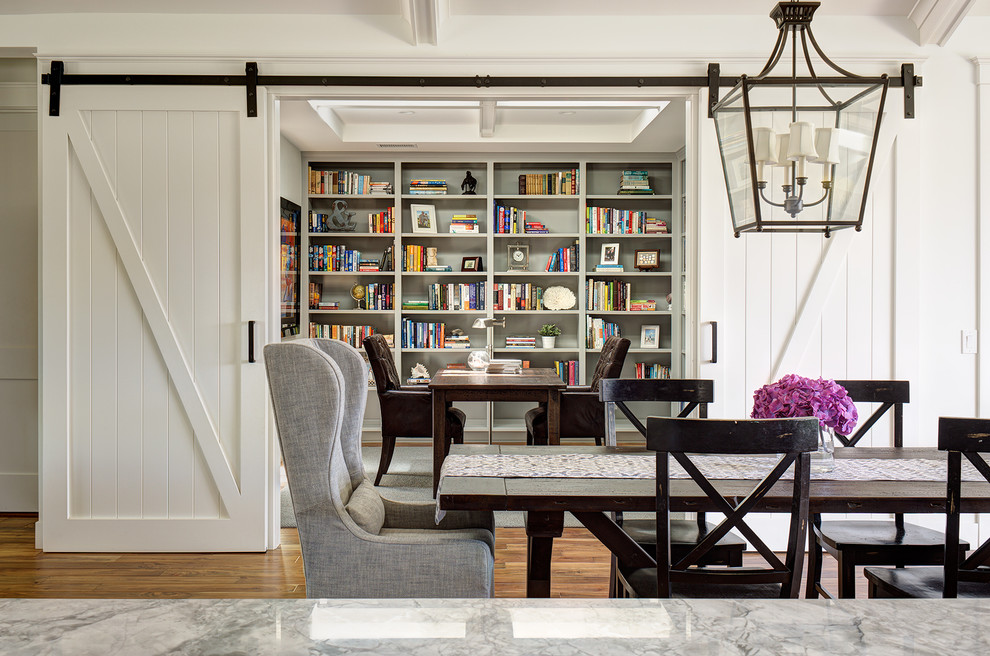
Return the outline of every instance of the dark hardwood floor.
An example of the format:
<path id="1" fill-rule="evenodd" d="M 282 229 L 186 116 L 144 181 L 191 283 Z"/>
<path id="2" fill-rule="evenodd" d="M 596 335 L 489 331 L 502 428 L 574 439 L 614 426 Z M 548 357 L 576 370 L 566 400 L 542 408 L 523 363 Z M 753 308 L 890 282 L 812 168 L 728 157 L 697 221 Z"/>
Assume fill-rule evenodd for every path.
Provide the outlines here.
<path id="1" fill-rule="evenodd" d="M 168 554 L 162 553 L 45 553 L 34 548 L 34 525 L 38 516 L 30 514 L 0 515 L 0 597 L 41 598 L 284 598 L 305 597 L 305 586 L 298 535 L 295 529 L 282 529 L 280 548 L 264 553 Z M 604 598 L 608 594 L 609 552 L 584 528 L 566 528 L 563 537 L 554 541 L 553 572 L 553 597 Z M 525 597 L 525 567 L 526 539 L 523 529 L 501 528 L 496 531 L 495 597 Z M 826 556 L 823 580 L 830 589 L 835 589 L 837 575 L 834 561 Z M 865 578 L 857 578 L 857 597 L 866 598 Z"/>

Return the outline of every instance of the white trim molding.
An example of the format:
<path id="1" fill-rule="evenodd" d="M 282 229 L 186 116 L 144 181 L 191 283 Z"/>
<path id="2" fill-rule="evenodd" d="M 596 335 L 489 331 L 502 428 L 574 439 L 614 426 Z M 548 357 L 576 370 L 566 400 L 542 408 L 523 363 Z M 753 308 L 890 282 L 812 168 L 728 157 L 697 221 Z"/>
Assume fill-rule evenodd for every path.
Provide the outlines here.
<path id="1" fill-rule="evenodd" d="M 918 45 L 933 45 L 944 46 L 975 3 L 975 0 L 919 0 L 910 13 L 908 17 L 918 30 Z"/>
<path id="2" fill-rule="evenodd" d="M 990 302 L 984 301 L 984 294 L 990 293 L 990 258 L 987 254 L 990 247 L 990 166 L 990 58 L 974 58 L 977 83 L 977 173 L 978 177 L 977 194 L 977 238 L 979 246 L 977 250 L 977 288 L 976 292 L 978 341 L 990 328 Z M 977 416 L 984 417 L 990 415 L 990 361 L 985 350 L 979 343 L 976 356 L 977 360 L 976 382 L 977 388 Z"/>

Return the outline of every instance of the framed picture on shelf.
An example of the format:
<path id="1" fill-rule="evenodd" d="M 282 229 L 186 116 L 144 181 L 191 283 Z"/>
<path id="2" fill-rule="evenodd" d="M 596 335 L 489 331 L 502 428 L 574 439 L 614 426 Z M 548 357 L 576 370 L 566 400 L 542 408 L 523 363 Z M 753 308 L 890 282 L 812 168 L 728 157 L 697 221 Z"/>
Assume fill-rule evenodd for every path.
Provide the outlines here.
<path id="1" fill-rule="evenodd" d="M 635 252 L 634 266 L 641 271 L 646 271 L 659 268 L 659 250 L 655 249 L 637 249 Z"/>
<path id="2" fill-rule="evenodd" d="M 659 348 L 659 335 L 660 329 L 659 325 L 643 325 L 641 328 L 641 343 L 640 348 L 650 348 L 654 349 Z"/>
<path id="3" fill-rule="evenodd" d="M 507 256 L 508 260 L 507 271 L 528 271 L 529 257 L 529 245 L 519 244 L 511 244 L 507 246 Z"/>
<path id="4" fill-rule="evenodd" d="M 461 272 L 478 272 L 482 271 L 482 258 L 480 257 L 466 257 L 462 258 Z"/>
<path id="5" fill-rule="evenodd" d="M 434 205 L 411 204 L 410 208 L 412 220 L 412 229 L 413 233 L 420 233 L 437 234 L 437 229 L 436 209 Z"/>
<path id="6" fill-rule="evenodd" d="M 600 265 L 618 265 L 620 243 L 604 243 L 601 247 Z"/>

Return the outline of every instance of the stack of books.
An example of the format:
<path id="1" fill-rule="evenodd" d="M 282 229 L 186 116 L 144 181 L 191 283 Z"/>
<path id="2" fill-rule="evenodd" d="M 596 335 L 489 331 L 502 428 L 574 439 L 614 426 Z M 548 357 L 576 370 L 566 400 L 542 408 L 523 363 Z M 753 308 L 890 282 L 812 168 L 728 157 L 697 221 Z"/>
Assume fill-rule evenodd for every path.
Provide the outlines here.
<path id="1" fill-rule="evenodd" d="M 493 374 L 514 374 L 521 373 L 522 369 L 522 361 L 517 359 L 492 359 L 486 367 L 486 373 Z"/>
<path id="2" fill-rule="evenodd" d="M 656 301 L 653 300 L 630 299 L 630 311 L 656 311 Z"/>
<path id="3" fill-rule="evenodd" d="M 624 268 L 623 265 L 613 264 L 598 264 L 595 268 L 595 272 L 624 272 Z"/>
<path id="4" fill-rule="evenodd" d="M 478 233 L 479 231 L 477 215 L 456 214 L 452 217 L 449 232 L 455 234 Z"/>
<path id="5" fill-rule="evenodd" d="M 415 378 L 409 377 L 411 378 L 407 378 L 406 383 L 409 385 L 427 385 L 431 382 L 431 378 Z"/>
<path id="6" fill-rule="evenodd" d="M 404 300 L 402 303 L 402 310 L 429 310 L 429 302 L 426 300 Z"/>
<path id="7" fill-rule="evenodd" d="M 470 338 L 466 335 L 449 335 L 445 337 L 444 348 L 453 349 L 470 349 Z"/>
<path id="8" fill-rule="evenodd" d="M 644 170 L 624 170 L 622 173 L 618 194 L 622 195 L 627 194 L 653 194 L 648 177 L 648 172 Z"/>
<path id="9" fill-rule="evenodd" d="M 635 362 L 635 375 L 637 379 L 670 379 L 670 368 L 669 366 L 652 363 Z"/>
<path id="10" fill-rule="evenodd" d="M 339 301 L 320 300 L 317 305 L 315 309 L 324 310 L 340 310 Z"/>
<path id="11" fill-rule="evenodd" d="M 416 195 L 446 195 L 447 189 L 445 180 L 439 179 L 419 179 L 410 181 L 409 190 L 409 194 Z"/>
<path id="12" fill-rule="evenodd" d="M 545 225 L 539 222 L 531 221 L 527 221 L 524 225 L 524 229 L 525 233 L 532 234 L 546 234 L 550 232 Z"/>
<path id="13" fill-rule="evenodd" d="M 505 348 L 510 349 L 536 349 L 536 338 L 529 336 L 507 336 L 505 339 Z"/>
<path id="14" fill-rule="evenodd" d="M 423 270 L 429 272 L 451 272 L 453 268 L 449 265 L 435 265 L 433 266 L 425 266 Z"/>
<path id="15" fill-rule="evenodd" d="M 646 217 L 644 224 L 644 234 L 656 234 L 667 233 L 668 231 L 667 223 L 663 220 L 655 217 Z"/>
<path id="16" fill-rule="evenodd" d="M 379 261 L 374 259 L 359 259 L 358 268 L 358 272 L 376 272 L 380 271 L 379 265 Z"/>
<path id="17" fill-rule="evenodd" d="M 375 195 L 390 195 L 393 193 L 392 182 L 370 182 L 370 194 Z"/>

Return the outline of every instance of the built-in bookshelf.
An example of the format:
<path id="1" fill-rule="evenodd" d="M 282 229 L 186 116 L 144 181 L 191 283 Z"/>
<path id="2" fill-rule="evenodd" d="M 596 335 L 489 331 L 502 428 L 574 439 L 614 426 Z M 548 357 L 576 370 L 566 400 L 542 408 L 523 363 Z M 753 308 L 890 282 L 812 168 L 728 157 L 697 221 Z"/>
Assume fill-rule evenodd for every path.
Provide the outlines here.
<path id="1" fill-rule="evenodd" d="M 675 156 L 473 155 L 404 155 L 393 157 L 315 153 L 303 155 L 305 198 L 301 233 L 302 290 L 310 290 L 309 301 L 301 303 L 299 324 L 303 333 L 361 336 L 372 330 L 390 337 L 400 377 L 404 379 L 415 364 L 423 363 L 431 373 L 446 365 L 464 363 L 470 351 L 490 348 L 494 357 L 521 359 L 533 367 L 555 368 L 576 384 L 586 384 L 598 361 L 605 336 L 618 333 L 632 341 L 622 376 L 651 375 L 681 376 L 688 362 L 683 332 L 688 324 L 681 290 L 685 288 L 682 173 Z M 494 432 L 523 434 L 526 404 L 498 403 L 493 410 Z M 485 404 L 464 404 L 469 431 L 488 432 Z M 556 323 L 562 331 L 553 348 L 528 347 L 544 323 Z M 544 303 L 548 290 L 562 287 L 575 297 L 572 308 L 549 310 Z M 486 330 L 471 328 L 475 320 L 483 317 L 505 318 L 505 325 Z M 369 428 L 373 429 L 376 402 L 369 397 Z M 637 268 L 637 251 L 646 252 L 647 267 Z"/>
<path id="2" fill-rule="evenodd" d="M 301 210 L 300 206 L 284 198 L 280 198 L 280 299 L 281 333 L 284 338 L 300 333 L 301 278 L 300 273 L 301 237 Z"/>

